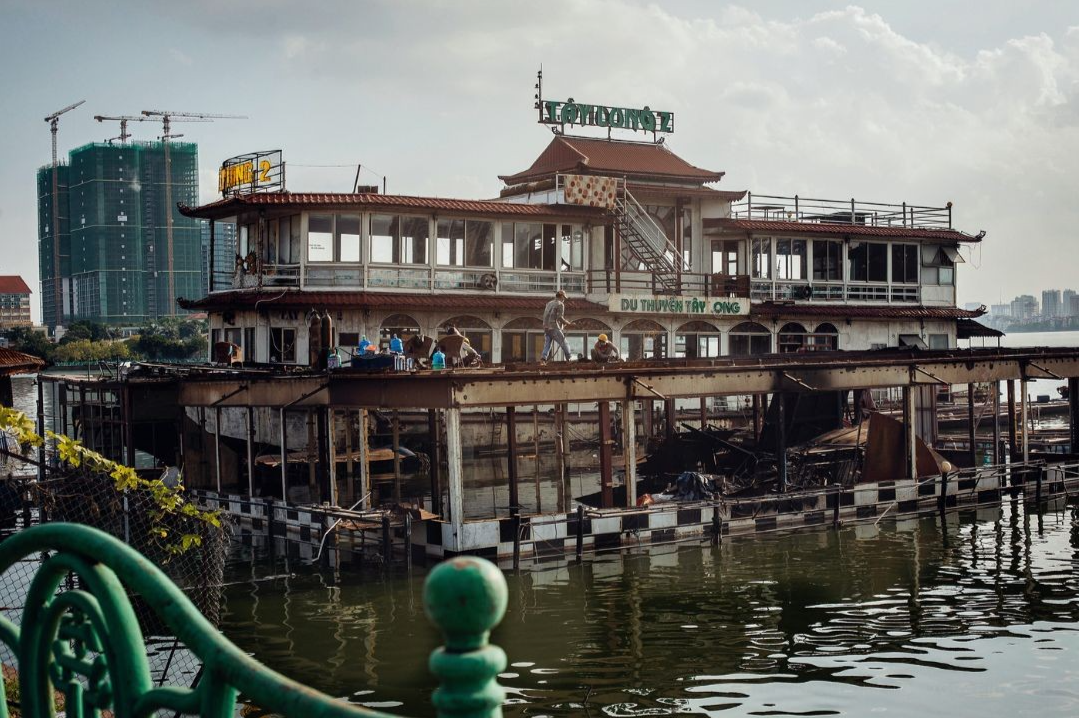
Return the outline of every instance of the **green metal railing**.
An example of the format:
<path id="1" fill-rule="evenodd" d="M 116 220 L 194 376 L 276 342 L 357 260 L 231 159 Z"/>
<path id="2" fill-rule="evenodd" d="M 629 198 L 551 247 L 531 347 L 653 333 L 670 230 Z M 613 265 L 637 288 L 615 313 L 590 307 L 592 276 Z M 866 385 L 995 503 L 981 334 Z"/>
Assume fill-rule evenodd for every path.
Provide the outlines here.
<path id="1" fill-rule="evenodd" d="M 83 525 L 55 523 L 30 528 L 0 542 L 0 576 L 18 561 L 45 555 L 27 591 L 20 625 L 0 616 L 0 639 L 17 658 L 20 715 L 35 718 L 55 715 L 55 693 L 63 694 L 65 714 L 72 718 L 96 717 L 106 710 L 117 718 L 147 718 L 158 709 L 218 718 L 233 717 L 238 695 L 272 713 L 295 718 L 368 718 L 387 715 L 336 700 L 277 673 L 248 656 L 219 633 L 156 565 L 107 533 Z M 504 651 L 488 643 L 489 633 L 506 612 L 507 588 L 500 570 L 482 559 L 461 556 L 438 565 L 428 576 L 423 594 L 426 614 L 445 636 L 445 646 L 433 652 L 428 666 L 441 682 L 431 697 L 440 717 L 500 718 L 505 692 L 494 679 L 507 665 Z M 204 663 L 200 681 L 193 688 L 153 685 L 143 636 L 128 595 L 138 595 L 188 649 Z M 0 674 L 0 718 L 9 718 L 6 694 Z M 56 592 L 70 574 L 76 588 Z"/>

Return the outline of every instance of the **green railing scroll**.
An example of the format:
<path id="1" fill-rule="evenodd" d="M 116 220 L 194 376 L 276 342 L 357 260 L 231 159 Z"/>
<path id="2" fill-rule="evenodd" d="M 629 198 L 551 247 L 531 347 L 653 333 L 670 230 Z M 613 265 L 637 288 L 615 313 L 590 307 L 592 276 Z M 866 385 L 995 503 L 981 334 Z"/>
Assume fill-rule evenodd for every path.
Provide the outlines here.
<path id="1" fill-rule="evenodd" d="M 214 718 L 233 717 L 238 694 L 262 708 L 288 718 L 369 718 L 386 715 L 331 698 L 269 669 L 247 655 L 220 634 L 156 565 L 112 536 L 84 525 L 56 523 L 33 527 L 0 542 L 0 576 L 19 560 L 46 555 L 29 585 L 20 625 L 0 616 L 0 638 L 17 661 L 20 713 L 27 718 L 54 717 L 56 692 L 63 694 L 65 714 L 73 718 L 97 718 L 106 710 L 117 718 L 148 718 L 159 709 Z M 507 666 L 503 650 L 488 644 L 489 631 L 500 621 L 506 610 L 507 588 L 499 569 L 481 559 L 461 556 L 438 565 L 428 577 L 424 593 L 426 613 L 445 635 L 446 645 L 433 653 L 429 666 L 442 683 L 431 697 L 440 717 L 500 718 L 504 692 L 494 679 Z M 182 643 L 204 663 L 200 681 L 193 687 L 155 686 L 151 679 L 143 636 L 128 594 L 139 594 Z M 0 718 L 8 718 L 9 713 L 0 673 Z M 73 576 L 75 588 L 56 592 L 68 576 Z"/>

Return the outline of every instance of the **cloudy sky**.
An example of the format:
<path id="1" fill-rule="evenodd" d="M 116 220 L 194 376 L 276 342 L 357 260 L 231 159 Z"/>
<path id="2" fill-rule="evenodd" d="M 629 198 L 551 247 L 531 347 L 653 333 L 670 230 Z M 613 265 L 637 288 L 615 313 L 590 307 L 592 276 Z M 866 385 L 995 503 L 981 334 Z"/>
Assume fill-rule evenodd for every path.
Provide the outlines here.
<path id="1" fill-rule="evenodd" d="M 168 3 L 115 1 L 106 3 L 0 0 L 0 131 L 0 273 L 21 273 L 37 292 L 35 169 L 49 161 L 49 132 L 43 116 L 81 98 L 88 102 L 61 119 L 60 151 L 116 135 L 116 127 L 93 122 L 94 114 L 135 114 L 144 109 L 244 114 L 250 119 L 176 126 L 200 146 L 203 199 L 212 200 L 216 166 L 225 157 L 256 149 L 283 148 L 291 189 L 348 191 L 358 162 L 373 172 L 364 176 L 372 184 L 385 175 L 391 193 L 471 197 L 491 197 L 501 188 L 496 175 L 524 169 L 551 138 L 536 122 L 532 99 L 535 71 L 543 64 L 546 97 L 674 110 L 678 121 L 670 147 L 696 165 L 727 172 L 722 187 L 772 194 L 940 205 L 952 200 L 957 227 L 988 235 L 960 272 L 960 302 L 990 302 L 1050 286 L 1079 288 L 1074 260 L 1079 229 L 1079 4 L 1073 0 L 888 2 L 868 1 L 853 5 L 825 0 L 764 0 L 751 3 L 548 0 L 542 3 L 474 2 L 219 0 Z M 150 139 L 153 125 L 134 125 L 135 138 Z"/>

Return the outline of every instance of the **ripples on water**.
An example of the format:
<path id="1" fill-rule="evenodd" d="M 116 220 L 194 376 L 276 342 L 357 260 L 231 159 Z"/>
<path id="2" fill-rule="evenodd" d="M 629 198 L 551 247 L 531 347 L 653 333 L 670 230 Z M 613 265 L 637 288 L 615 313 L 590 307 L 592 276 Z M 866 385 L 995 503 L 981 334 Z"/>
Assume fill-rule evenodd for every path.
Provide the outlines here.
<path id="1" fill-rule="evenodd" d="M 684 545 L 598 558 L 580 565 L 554 565 L 509 575 L 510 611 L 493 636 L 512 661 L 500 680 L 510 695 L 506 715 L 862 715 L 871 712 L 899 715 L 1071 715 L 1079 711 L 1079 578 L 1079 530 L 1073 510 L 1059 506 L 1040 518 L 1025 514 L 1020 504 L 1007 502 L 1001 509 L 949 516 L 945 525 L 932 518 L 791 535 L 775 535 L 730 541 L 718 547 Z M 224 631 L 244 648 L 277 669 L 337 696 L 411 715 L 431 715 L 426 657 L 438 640 L 422 615 L 422 572 L 385 576 L 374 570 L 344 566 L 339 573 L 315 574 L 295 563 L 285 566 L 256 559 L 235 565 Z M 242 582 L 275 571 L 292 577 Z"/>

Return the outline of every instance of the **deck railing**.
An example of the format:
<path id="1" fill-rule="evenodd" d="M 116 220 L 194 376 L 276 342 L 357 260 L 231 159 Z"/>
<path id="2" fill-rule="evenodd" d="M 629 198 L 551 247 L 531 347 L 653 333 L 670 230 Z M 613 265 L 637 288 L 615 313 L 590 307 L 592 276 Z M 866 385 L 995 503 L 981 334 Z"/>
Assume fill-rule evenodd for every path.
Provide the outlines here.
<path id="1" fill-rule="evenodd" d="M 31 718 L 56 716 L 56 694 L 62 694 L 67 716 L 149 716 L 158 711 L 228 718 L 235 715 L 238 692 L 261 709 L 290 718 L 368 718 L 387 715 L 338 700 L 284 677 L 251 658 L 222 636 L 155 564 L 111 535 L 80 524 L 52 523 L 29 528 L 0 543 L 0 575 L 22 560 L 42 561 L 28 589 L 20 625 L 0 616 L 0 641 L 16 657 L 19 714 Z M 494 680 L 508 662 L 504 651 L 488 643 L 489 633 L 506 612 L 507 590 L 503 575 L 490 563 L 474 557 L 457 557 L 437 566 L 428 576 L 424 591 L 425 612 L 445 635 L 445 646 L 433 652 L 428 666 L 442 682 L 431 697 L 440 717 L 499 718 L 506 692 Z M 193 687 L 155 686 L 150 675 L 145 642 L 129 596 L 136 594 L 202 663 L 201 677 Z M 12 674 L 0 674 L 0 718 L 9 716 L 8 693 L 3 684 Z"/>
<path id="2" fill-rule="evenodd" d="M 952 229 L 952 206 L 950 202 L 941 207 L 914 205 L 903 203 L 880 203 L 855 200 L 830 200 L 796 196 L 791 197 L 775 196 L 747 193 L 745 200 L 731 205 L 731 218 L 736 219 L 751 219 L 823 224 L 860 225 L 879 227 L 890 227 Z"/>

